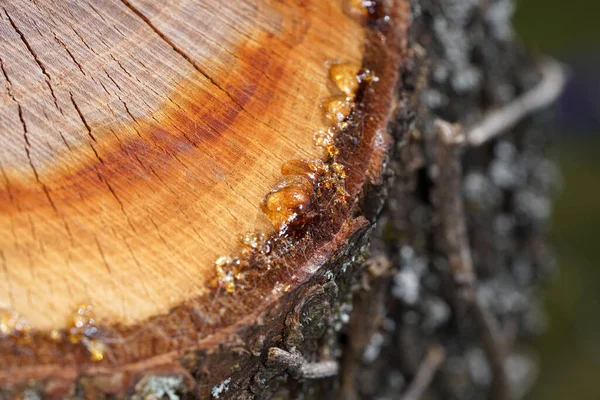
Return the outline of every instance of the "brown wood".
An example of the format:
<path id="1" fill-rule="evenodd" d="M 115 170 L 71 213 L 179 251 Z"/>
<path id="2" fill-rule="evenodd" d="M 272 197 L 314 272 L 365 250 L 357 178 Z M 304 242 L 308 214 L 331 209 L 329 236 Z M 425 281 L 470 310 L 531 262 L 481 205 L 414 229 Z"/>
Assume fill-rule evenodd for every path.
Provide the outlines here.
<path id="1" fill-rule="evenodd" d="M 405 52 L 409 9 L 405 0 L 373 1 L 192 1 L 164 2 L 126 0 L 91 2 L 0 2 L 0 172 L 0 356 L 0 385 L 15 389 L 32 380 L 40 391 L 56 398 L 72 393 L 85 376 L 95 376 L 101 392 L 123 395 L 144 377 L 157 373 L 178 374 L 194 387 L 202 357 L 225 345 L 260 353 L 281 339 L 281 319 L 315 281 L 323 282 L 327 264 L 331 274 L 339 270 L 347 244 L 361 241 L 368 222 L 357 213 L 367 189 L 381 184 L 382 166 L 391 140 L 385 131 L 395 112 L 394 91 Z M 236 362 L 223 356 L 206 382 L 218 383 Z"/>

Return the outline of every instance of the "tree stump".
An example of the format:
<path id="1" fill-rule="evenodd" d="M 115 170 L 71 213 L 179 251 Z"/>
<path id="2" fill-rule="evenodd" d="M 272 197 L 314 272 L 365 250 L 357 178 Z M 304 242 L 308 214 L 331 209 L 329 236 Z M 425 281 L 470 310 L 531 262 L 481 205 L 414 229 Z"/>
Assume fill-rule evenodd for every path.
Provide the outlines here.
<path id="1" fill-rule="evenodd" d="M 85 4 L 64 2 L 4 4 L 2 11 L 2 143 L 1 230 L 2 278 L 0 282 L 0 303 L 3 307 L 0 382 L 15 392 L 34 381 L 41 392 L 54 398 L 75 394 L 84 376 L 106 394 L 126 395 L 144 375 L 177 375 L 206 395 L 206 385 L 224 380 L 240 360 L 217 359 L 208 367 L 200 359 L 227 345 L 249 354 L 259 353 L 275 342 L 282 321 L 277 317 L 289 311 L 309 282 L 322 280 L 323 265 L 339 256 L 341 249 L 364 232 L 368 222 L 356 214 L 366 187 L 379 182 L 386 150 L 391 142 L 385 131 L 392 114 L 393 95 L 406 45 L 408 10 L 404 2 L 375 3 L 347 2 L 208 2 L 190 1 L 168 4 L 127 0 Z"/>
<path id="2" fill-rule="evenodd" d="M 470 126 L 533 87 L 539 76 L 532 60 L 499 30 L 510 26 L 500 10 L 508 1 L 454 6 L 431 0 L 238 1 L 228 2 L 189 0 L 160 3 L 149 0 L 18 2 L 2 4 L 0 15 L 0 172 L 0 398 L 140 399 L 217 398 L 370 398 L 389 389 L 395 375 L 415 378 L 406 398 L 417 398 L 453 353 L 449 342 L 483 331 L 483 348 L 502 399 L 509 391 L 504 356 L 489 322 L 499 315 L 477 299 L 477 279 L 496 276 L 480 266 L 493 253 L 481 232 L 497 213 L 511 214 L 511 206 L 474 215 L 472 203 L 463 207 L 462 182 L 469 169 L 494 162 L 490 146 L 462 152 L 463 127 L 434 120 L 438 117 Z M 402 322 L 419 299 L 409 302 L 395 291 L 410 248 L 413 253 L 447 259 L 453 271 L 435 272 L 438 295 L 447 300 L 454 320 L 475 321 L 466 327 L 439 324 L 421 336 L 435 345 L 406 339 L 421 334 Z M 510 231 L 522 247 L 540 243 L 540 230 Z M 451 40 L 470 30 L 479 32 L 472 48 Z M 433 389 L 458 396 L 445 374 Z M 382 347 L 390 337 L 399 344 L 380 357 Z M 547 104 L 554 92 L 549 92 L 531 110 Z M 432 220 L 425 224 L 415 216 L 422 210 Z M 490 94 L 499 86 L 507 90 L 496 97 Z M 369 254 L 369 241 L 375 231 L 374 246 Z M 441 68 L 456 76 L 444 79 Z M 385 340 L 382 329 L 395 332 Z M 388 382 L 377 387 L 365 383 L 382 381 Z M 504 186 L 506 197 L 516 191 Z"/>

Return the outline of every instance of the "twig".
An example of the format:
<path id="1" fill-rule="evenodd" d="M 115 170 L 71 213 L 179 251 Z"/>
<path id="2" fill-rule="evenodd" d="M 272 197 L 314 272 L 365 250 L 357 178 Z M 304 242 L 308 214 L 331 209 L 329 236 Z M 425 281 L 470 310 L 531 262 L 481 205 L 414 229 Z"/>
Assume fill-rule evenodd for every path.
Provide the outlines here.
<path id="1" fill-rule="evenodd" d="M 465 137 L 460 126 L 437 120 L 435 124 L 438 136 L 438 141 L 436 151 L 436 162 L 439 169 L 439 175 L 437 179 L 436 192 L 446 251 L 450 265 L 450 271 L 454 282 L 457 295 L 457 310 L 462 311 L 469 311 L 472 315 L 474 321 L 480 332 L 483 348 L 491 368 L 493 377 L 491 392 L 492 399 L 505 400 L 510 397 L 510 383 L 505 368 L 504 346 L 497 321 L 487 308 L 481 304 L 476 295 L 476 281 L 467 230 L 461 190 L 462 168 L 460 154 L 462 146 L 465 142 Z"/>
<path id="2" fill-rule="evenodd" d="M 459 125 L 452 125 L 444 121 L 436 120 L 435 123 L 438 139 L 435 156 L 439 174 L 436 178 L 435 199 L 437 203 L 439 216 L 441 220 L 443 239 L 451 270 L 451 275 L 458 290 L 459 306 L 461 313 L 466 312 L 465 308 L 473 301 L 475 278 L 467 232 L 466 221 L 464 215 L 464 208 L 461 196 L 462 168 L 460 155 L 462 147 L 466 139 Z"/>
<path id="3" fill-rule="evenodd" d="M 541 80 L 536 86 L 502 108 L 492 112 L 488 115 L 480 122 L 469 130 L 467 135 L 468 143 L 472 146 L 478 146 L 502 133 L 513 126 L 526 116 L 553 103 L 558 97 L 562 91 L 566 82 L 566 75 L 562 66 L 557 62 L 553 60 L 548 60 L 543 63 L 541 67 Z"/>
<path id="4" fill-rule="evenodd" d="M 293 349 L 289 352 L 277 347 L 270 347 L 268 353 L 267 366 L 287 370 L 295 379 L 321 379 L 337 375 L 339 371 L 339 365 L 337 361 L 333 360 L 325 360 L 317 362 L 307 362 L 297 350 Z"/>
<path id="5" fill-rule="evenodd" d="M 431 383 L 435 374 L 445 359 L 445 351 L 443 347 L 439 345 L 430 346 L 424 359 L 419 366 L 418 370 L 409 387 L 402 397 L 402 400 L 419 400 Z"/>

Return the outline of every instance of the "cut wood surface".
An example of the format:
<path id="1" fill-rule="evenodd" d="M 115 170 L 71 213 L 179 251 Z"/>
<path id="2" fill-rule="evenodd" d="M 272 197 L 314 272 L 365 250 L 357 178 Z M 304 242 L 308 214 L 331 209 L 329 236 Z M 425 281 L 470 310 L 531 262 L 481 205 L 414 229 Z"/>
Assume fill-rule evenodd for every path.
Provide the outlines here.
<path id="1" fill-rule="evenodd" d="M 103 370 L 153 357 L 159 366 L 161 355 L 195 346 L 201 338 L 232 326 L 262 309 L 316 271 L 363 223 L 351 218 L 366 185 L 378 182 L 388 141 L 386 135 L 405 37 L 407 11 L 405 1 L 369 2 L 351 1 L 191 1 L 0 1 L 0 307 L 3 311 L 0 334 L 15 341 L 0 340 L 0 383 L 53 375 L 58 364 L 99 366 L 62 371 L 71 380 L 83 371 Z M 287 271 L 265 268 L 256 274 L 257 288 L 269 293 L 249 294 L 250 287 L 232 287 L 231 261 L 251 255 L 249 264 L 267 262 L 251 252 L 264 245 Z M 297 235 L 286 228 L 301 213 L 307 213 Z M 289 198 L 268 198 L 282 189 L 293 190 Z M 284 173 L 301 177 L 280 183 Z M 293 202 L 292 218 L 283 211 Z M 239 235 L 251 234 L 241 246 Z M 288 163 L 293 160 L 313 160 L 309 163 Z M 235 280 L 244 274 L 235 268 Z M 195 326 L 193 336 L 185 330 Z"/>
<path id="2" fill-rule="evenodd" d="M 166 311 L 192 294 L 201 293 L 218 257 L 233 253 L 239 233 L 268 230 L 270 225 L 258 205 L 281 176 L 281 166 L 287 160 L 318 157 L 312 136 L 325 125 L 318 104 L 331 94 L 326 61 L 361 62 L 365 36 L 361 25 L 345 14 L 337 2 L 296 3 L 191 1 L 169 2 L 14 2 L 2 5 L 1 22 L 2 107 L 0 113 L 2 177 L 0 191 L 2 275 L 0 282 L 0 306 L 21 311 L 39 329 L 62 328 L 68 315 L 81 303 L 94 304 L 96 316 L 131 323 Z"/>

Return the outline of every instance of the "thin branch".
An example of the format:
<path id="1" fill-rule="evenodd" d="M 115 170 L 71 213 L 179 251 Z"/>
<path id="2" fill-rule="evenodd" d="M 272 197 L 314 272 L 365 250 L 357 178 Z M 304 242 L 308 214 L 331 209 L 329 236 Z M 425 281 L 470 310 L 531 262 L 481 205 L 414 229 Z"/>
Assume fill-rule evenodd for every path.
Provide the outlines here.
<path id="1" fill-rule="evenodd" d="M 535 111 L 546 107 L 555 101 L 561 93 L 566 82 L 566 75 L 563 67 L 557 62 L 553 60 L 548 60 L 543 63 L 540 69 L 541 73 L 541 80 L 536 86 L 502 108 L 492 112 L 476 125 L 470 129 L 467 135 L 468 143 L 472 146 L 478 146 L 497 136 L 512 127 L 521 120 Z"/>
<path id="2" fill-rule="evenodd" d="M 417 400 L 421 399 L 425 391 L 431 383 L 437 371 L 445 359 L 445 351 L 443 347 L 439 345 L 430 346 L 424 359 L 421 363 L 414 378 L 409 387 L 403 396 L 401 400 Z"/>
<path id="3" fill-rule="evenodd" d="M 464 313 L 473 300 L 474 294 L 473 288 L 476 280 L 474 272 L 468 239 L 464 208 L 461 196 L 462 174 L 462 168 L 460 155 L 466 139 L 459 125 L 452 125 L 444 121 L 436 120 L 435 123 L 438 139 L 435 156 L 439 174 L 436 178 L 435 199 L 442 228 L 443 241 L 450 265 L 451 273 L 458 293 L 460 313 Z"/>
<path id="4" fill-rule="evenodd" d="M 268 353 L 267 366 L 274 367 L 279 369 L 286 370 L 296 379 L 321 379 L 337 375 L 339 372 L 339 365 L 337 361 L 332 359 L 328 360 L 324 360 L 317 362 L 307 362 L 302 356 L 299 351 L 294 348 L 289 352 L 277 347 L 270 347 Z"/>
<path id="5" fill-rule="evenodd" d="M 470 312 L 481 336 L 482 346 L 491 369 L 493 378 L 491 390 L 491 397 L 498 400 L 510 399 L 510 384 L 505 367 L 504 345 L 498 322 L 485 306 L 481 304 L 476 294 L 476 281 L 467 230 L 463 202 L 461 193 L 462 168 L 460 155 L 462 147 L 466 140 L 460 125 L 452 125 L 444 121 L 438 120 L 434 122 L 439 137 L 436 150 L 436 163 L 439 169 L 439 174 L 435 191 L 439 214 L 441 220 L 444 242 L 457 297 L 457 311 Z"/>

